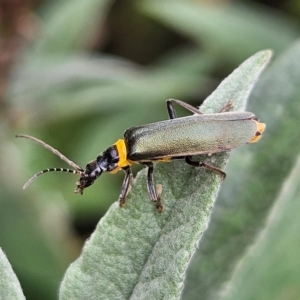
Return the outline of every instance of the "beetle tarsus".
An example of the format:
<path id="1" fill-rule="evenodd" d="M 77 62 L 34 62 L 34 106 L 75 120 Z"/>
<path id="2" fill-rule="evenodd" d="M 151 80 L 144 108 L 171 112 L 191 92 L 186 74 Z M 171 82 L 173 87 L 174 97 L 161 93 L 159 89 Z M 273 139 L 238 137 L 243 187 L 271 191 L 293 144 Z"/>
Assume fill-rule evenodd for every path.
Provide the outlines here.
<path id="1" fill-rule="evenodd" d="M 121 198 L 121 194 L 120 196 L 119 199 L 118 203 L 119 201 L 119 206 L 122 207 L 124 207 L 126 203 L 126 199 L 125 198 Z"/>
<path id="2" fill-rule="evenodd" d="M 160 213 L 164 211 L 164 207 L 162 203 L 160 202 L 161 201 L 157 202 L 156 206 L 156 210 Z"/>
<path id="3" fill-rule="evenodd" d="M 161 184 L 157 184 L 156 187 L 155 192 L 156 190 L 156 198 L 157 196 L 156 204 L 156 208 L 158 212 L 162 212 L 164 209 L 164 207 L 161 201 L 162 187 L 162 185 Z"/>

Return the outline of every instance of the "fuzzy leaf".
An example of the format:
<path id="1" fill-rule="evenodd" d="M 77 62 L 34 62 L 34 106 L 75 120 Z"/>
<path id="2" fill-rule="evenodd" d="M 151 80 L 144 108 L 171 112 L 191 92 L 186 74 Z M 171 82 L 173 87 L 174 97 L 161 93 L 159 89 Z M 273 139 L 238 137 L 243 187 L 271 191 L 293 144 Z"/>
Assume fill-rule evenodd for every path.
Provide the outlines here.
<path id="1" fill-rule="evenodd" d="M 21 288 L 20 284 L 10 264 L 6 257 L 1 248 L 0 249 L 0 299 L 10 300 L 25 299 L 24 295 Z"/>
<path id="2" fill-rule="evenodd" d="M 95 231 L 85 246 L 79 259 L 72 264 L 65 275 L 60 291 L 60 299 L 178 299 L 182 291 L 185 272 L 201 236 L 207 226 L 212 207 L 218 191 L 220 183 L 219 176 L 206 170 L 193 168 L 179 161 L 166 164 L 157 164 L 155 171 L 155 182 L 163 185 L 163 200 L 166 210 L 162 213 L 158 213 L 149 199 L 146 189 L 145 170 L 141 171 L 137 176 L 124 208 L 119 208 L 117 203 L 113 204 L 105 216 L 100 221 Z M 244 110 L 250 92 L 259 75 L 268 62 L 271 56 L 271 50 L 257 53 L 246 61 L 227 78 L 220 85 L 217 89 L 204 103 L 200 110 L 206 113 L 218 112 L 229 100 L 234 101 L 234 110 Z M 200 158 L 220 168 L 224 167 L 228 157 L 228 152 Z"/>

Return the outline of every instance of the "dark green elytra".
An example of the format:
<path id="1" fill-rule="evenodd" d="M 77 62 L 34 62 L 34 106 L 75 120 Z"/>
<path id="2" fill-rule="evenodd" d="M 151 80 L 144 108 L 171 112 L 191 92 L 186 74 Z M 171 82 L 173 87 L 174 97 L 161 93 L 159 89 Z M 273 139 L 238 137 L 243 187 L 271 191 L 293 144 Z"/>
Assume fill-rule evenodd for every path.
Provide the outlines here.
<path id="1" fill-rule="evenodd" d="M 195 155 L 213 153 L 226 151 L 240 146 L 250 142 L 256 136 L 258 123 L 254 118 L 254 114 L 250 112 L 228 112 L 217 114 L 205 114 L 173 119 L 164 121 L 130 128 L 124 132 L 124 138 L 127 149 L 127 158 L 132 161 L 153 160 L 162 159 L 168 157 L 180 157 L 190 155 Z"/>

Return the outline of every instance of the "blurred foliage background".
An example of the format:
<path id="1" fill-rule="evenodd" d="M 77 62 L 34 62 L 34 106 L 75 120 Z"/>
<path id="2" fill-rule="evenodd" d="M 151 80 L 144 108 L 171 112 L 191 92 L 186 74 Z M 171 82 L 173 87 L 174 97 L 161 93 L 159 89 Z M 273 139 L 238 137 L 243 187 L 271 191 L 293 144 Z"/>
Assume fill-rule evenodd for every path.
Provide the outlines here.
<path id="1" fill-rule="evenodd" d="M 198 106 L 213 91 L 220 81 L 249 56 L 262 49 L 271 48 L 277 57 L 299 37 L 300 1 L 228 1 L 137 1 L 81 0 L 76 1 L 34 0 L 0 0 L 0 129 L 0 245 L 10 261 L 20 281 L 27 299 L 56 299 L 59 284 L 67 267 L 79 254 L 83 243 L 112 202 L 118 198 L 123 174 L 105 175 L 81 196 L 72 194 L 77 180 L 75 176 L 61 173 L 44 175 L 25 191 L 21 189 L 26 180 L 39 170 L 49 167 L 67 167 L 57 156 L 27 140 L 15 140 L 14 135 L 18 133 L 30 134 L 47 142 L 82 167 L 119 138 L 126 128 L 149 122 L 166 119 L 165 98 L 178 98 Z"/>

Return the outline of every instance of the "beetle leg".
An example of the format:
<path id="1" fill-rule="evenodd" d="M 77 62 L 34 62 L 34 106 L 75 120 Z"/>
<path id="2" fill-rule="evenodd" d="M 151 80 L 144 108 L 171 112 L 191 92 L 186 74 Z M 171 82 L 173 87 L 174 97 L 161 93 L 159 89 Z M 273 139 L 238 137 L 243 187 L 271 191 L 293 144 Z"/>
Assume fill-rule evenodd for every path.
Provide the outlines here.
<path id="1" fill-rule="evenodd" d="M 126 173 L 124 178 L 121 190 L 121 193 L 119 197 L 119 204 L 120 206 L 124 206 L 126 201 L 126 197 L 129 191 L 131 182 L 132 180 L 132 172 L 130 167 L 128 166 L 127 166 L 122 169 L 126 172 L 124 173 Z"/>
<path id="2" fill-rule="evenodd" d="M 157 197 L 156 208 L 158 212 L 162 212 L 164 209 L 164 207 L 161 201 L 162 187 L 162 185 L 161 184 L 157 184 L 155 189 Z"/>
<path id="3" fill-rule="evenodd" d="M 163 210 L 163 206 L 161 200 L 162 185 L 157 185 L 156 189 L 154 186 L 153 179 L 153 170 L 154 170 L 152 162 L 143 162 L 142 164 L 146 165 L 148 167 L 147 178 L 147 187 L 148 191 L 151 201 L 156 202 L 156 207 L 157 211 L 162 212 Z"/>
<path id="4" fill-rule="evenodd" d="M 169 99 L 165 102 L 167 102 L 167 109 L 169 116 L 170 119 L 174 119 L 177 118 L 175 109 L 173 103 L 177 103 L 179 105 L 196 114 L 203 114 L 199 109 L 191 105 L 180 100 L 174 99 Z M 220 110 L 218 113 L 221 113 L 226 112 L 235 105 L 233 103 L 232 101 L 228 101 Z"/>
<path id="5" fill-rule="evenodd" d="M 221 170 L 220 169 L 213 166 L 202 161 L 194 161 L 192 160 L 192 156 L 186 156 L 185 159 L 186 163 L 192 166 L 197 167 L 203 167 L 212 171 L 216 173 L 221 176 L 221 178 L 223 181 L 226 177 L 226 173 Z"/>
<path id="6" fill-rule="evenodd" d="M 148 191 L 151 201 L 155 202 L 157 201 L 157 197 L 153 181 L 153 163 L 151 162 L 146 162 L 148 163 L 143 163 L 148 167 L 147 178 L 147 185 Z"/>
<path id="7" fill-rule="evenodd" d="M 234 103 L 231 101 L 229 101 L 220 109 L 219 113 L 227 112 L 230 108 L 234 107 Z"/>
<path id="8" fill-rule="evenodd" d="M 169 116 L 170 119 L 174 119 L 177 118 L 175 108 L 174 109 L 173 103 L 176 103 L 181 106 L 194 113 L 199 114 L 203 114 L 202 112 L 197 109 L 197 108 L 186 103 L 180 100 L 174 99 L 169 99 L 165 102 L 167 102 L 167 109 Z"/>

